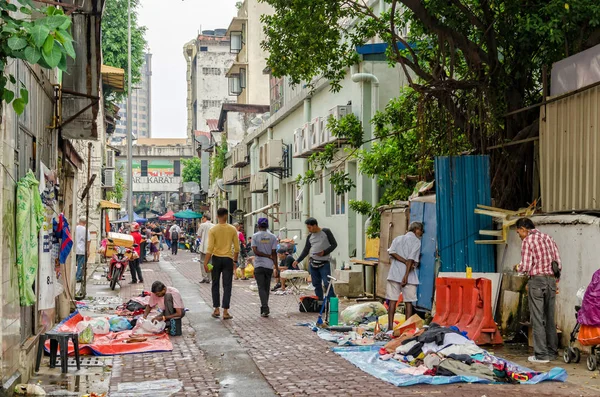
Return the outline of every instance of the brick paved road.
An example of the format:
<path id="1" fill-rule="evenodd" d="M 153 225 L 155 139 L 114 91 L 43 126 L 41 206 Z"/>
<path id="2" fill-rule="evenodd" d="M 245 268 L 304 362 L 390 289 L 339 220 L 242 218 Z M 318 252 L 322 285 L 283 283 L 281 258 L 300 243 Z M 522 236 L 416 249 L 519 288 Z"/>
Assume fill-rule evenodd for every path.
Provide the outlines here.
<path id="1" fill-rule="evenodd" d="M 568 383 L 558 383 L 546 382 L 538 385 L 526 386 L 494 385 L 471 385 L 465 384 L 441 386 L 424 386 L 399 388 L 370 376 L 337 355 L 329 351 L 331 344 L 321 340 L 309 328 L 296 326 L 296 322 L 315 321 L 315 314 L 303 314 L 298 312 L 295 296 L 271 296 L 271 317 L 265 319 L 259 316 L 259 303 L 258 294 L 249 290 L 250 281 L 235 281 L 232 302 L 231 312 L 234 317 L 231 321 L 223 321 L 226 327 L 239 338 L 241 345 L 247 350 L 261 372 L 277 394 L 284 396 L 298 396 L 313 395 L 334 396 L 363 395 L 361 396 L 386 395 L 408 396 L 412 395 L 453 396 L 506 396 L 506 394 L 534 394 L 540 396 L 587 396 L 598 395 L 597 391 Z M 193 256 L 188 253 L 181 253 L 177 258 L 165 258 L 171 260 L 175 267 L 186 279 L 198 282 L 200 278 L 198 269 L 199 264 L 191 261 Z M 210 286 L 206 284 L 197 284 L 201 295 L 207 305 L 211 306 Z"/>

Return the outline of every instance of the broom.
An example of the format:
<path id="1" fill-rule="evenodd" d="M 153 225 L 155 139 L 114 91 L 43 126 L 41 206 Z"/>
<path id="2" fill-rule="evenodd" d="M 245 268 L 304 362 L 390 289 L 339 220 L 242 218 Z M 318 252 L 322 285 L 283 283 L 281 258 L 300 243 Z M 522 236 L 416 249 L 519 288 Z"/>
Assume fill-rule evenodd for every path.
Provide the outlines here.
<path id="1" fill-rule="evenodd" d="M 329 275 L 326 277 L 330 280 L 329 281 L 328 287 L 324 298 L 323 304 L 319 313 L 318 319 L 316 324 L 318 325 L 316 326 L 322 326 L 324 322 L 322 316 L 329 299 L 329 293 L 333 283 L 333 281 L 337 281 L 337 279 Z"/>

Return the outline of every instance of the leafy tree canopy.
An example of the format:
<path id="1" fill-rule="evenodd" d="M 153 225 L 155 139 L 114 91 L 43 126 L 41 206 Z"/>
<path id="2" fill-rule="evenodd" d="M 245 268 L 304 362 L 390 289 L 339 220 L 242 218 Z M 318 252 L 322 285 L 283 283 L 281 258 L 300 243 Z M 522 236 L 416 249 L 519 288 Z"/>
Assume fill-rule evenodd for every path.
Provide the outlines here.
<path id="1" fill-rule="evenodd" d="M 128 66 L 128 0 L 106 0 L 104 13 L 102 20 L 102 44 L 103 62 L 107 65 L 123 69 L 127 72 Z M 138 25 L 138 11 L 140 4 L 139 0 L 131 0 L 131 38 L 132 60 L 132 84 L 138 83 L 141 78 L 141 68 L 144 61 L 144 53 L 147 46 L 147 43 L 144 37 L 146 31 L 146 27 Z M 113 93 L 109 90 L 105 90 L 105 98 L 110 98 L 118 102 L 127 94 L 127 83 L 124 91 L 126 92 L 117 94 Z"/>
<path id="2" fill-rule="evenodd" d="M 182 172 L 183 182 L 197 182 L 199 185 L 201 182 L 201 159 L 197 157 L 186 159 L 182 159 L 183 168 Z"/>
<path id="3" fill-rule="evenodd" d="M 409 175 L 416 176 L 420 179 L 430 176 L 432 160 L 435 155 L 460 154 L 466 149 L 473 153 L 489 153 L 491 157 L 493 193 L 501 207 L 517 207 L 532 199 L 533 143 L 517 145 L 501 150 L 487 151 L 490 146 L 537 136 L 539 114 L 537 110 L 505 116 L 509 112 L 540 102 L 542 98 L 542 70 L 554 62 L 600 43 L 600 3 L 595 0 L 580 0 L 569 2 L 562 0 L 509 0 L 501 1 L 479 0 L 385 0 L 385 12 L 377 13 L 362 0 L 260 0 L 274 7 L 274 14 L 263 16 L 266 38 L 262 46 L 269 51 L 268 65 L 276 77 L 287 76 L 292 83 L 311 82 L 319 76 L 330 80 L 332 89 L 337 90 L 350 65 L 359 61 L 354 48 L 373 39 L 388 43 L 386 55 L 389 65 L 403 68 L 410 86 L 372 120 L 379 141 L 367 152 L 355 146 L 351 154 L 362 159 L 362 172 L 378 177 L 379 183 L 390 188 L 383 197 L 396 199 L 405 198 L 411 187 Z M 341 183 L 340 192 L 349 187 L 347 183 Z"/>

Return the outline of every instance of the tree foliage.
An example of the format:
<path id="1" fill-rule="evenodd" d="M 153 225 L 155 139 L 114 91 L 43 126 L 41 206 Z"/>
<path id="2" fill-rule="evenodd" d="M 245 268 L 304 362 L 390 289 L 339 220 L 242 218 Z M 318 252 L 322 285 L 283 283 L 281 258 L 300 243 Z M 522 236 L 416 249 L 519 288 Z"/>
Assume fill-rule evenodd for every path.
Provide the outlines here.
<path id="1" fill-rule="evenodd" d="M 268 65 L 276 77 L 288 76 L 293 83 L 312 82 L 319 77 L 329 79 L 333 90 L 339 89 L 348 67 L 359 60 L 354 48 L 375 39 L 387 43 L 386 57 L 390 65 L 402 68 L 411 88 L 373 119 L 380 140 L 369 152 L 357 150 L 356 155 L 362 160 L 361 171 L 378 176 L 379 182 L 396 188 L 389 190 L 394 199 L 403 198 L 411 190 L 406 177 L 412 174 L 420 179 L 428 177 L 434 155 L 459 153 L 466 148 L 473 153 L 489 153 L 491 157 L 493 194 L 499 205 L 514 208 L 532 199 L 533 143 L 517 145 L 502 150 L 488 151 L 490 146 L 532 137 L 538 134 L 538 111 L 521 112 L 507 117 L 506 113 L 537 103 L 542 99 L 542 70 L 556 61 L 600 43 L 600 3 L 596 0 L 528 0 L 491 1 L 487 0 L 385 0 L 387 10 L 378 14 L 362 0 L 260 0 L 274 7 L 274 15 L 264 16 L 266 38 L 262 46 L 269 51 Z"/>
<path id="2" fill-rule="evenodd" d="M 121 203 L 123 199 L 125 188 L 124 173 L 124 168 L 121 166 L 117 172 L 115 172 L 115 183 L 114 187 L 112 191 L 107 191 L 106 195 L 106 199 L 113 202 L 117 203 Z"/>
<path id="3" fill-rule="evenodd" d="M 223 177 L 223 171 L 226 166 L 227 162 L 226 157 L 228 151 L 227 142 L 225 141 L 218 145 L 215 146 L 215 152 L 212 158 L 211 175 L 211 180 L 213 181 Z"/>
<path id="4" fill-rule="evenodd" d="M 12 74 L 6 74 L 5 70 L 8 58 L 21 59 L 33 65 L 37 64 L 44 68 L 49 69 L 57 68 L 66 72 L 67 64 L 67 57 L 76 58 L 71 31 L 72 22 L 70 17 L 64 14 L 63 10 L 54 6 L 38 7 L 30 0 L 20 0 L 10 3 L 6 0 L 0 0 L 0 69 L 4 72 L 0 76 L 0 93 L 4 102 L 11 103 L 16 113 L 21 114 L 28 102 L 28 91 L 17 80 Z"/>
<path id="5" fill-rule="evenodd" d="M 199 185 L 201 182 L 201 159 L 197 157 L 186 159 L 182 159 L 182 163 L 184 167 L 182 171 L 183 182 L 197 182 Z"/>
<path id="6" fill-rule="evenodd" d="M 127 72 L 128 66 L 128 1 L 131 1 L 131 24 L 132 84 L 138 83 L 141 78 L 141 70 L 144 60 L 144 53 L 147 46 L 147 43 L 144 37 L 146 31 L 146 27 L 138 25 L 138 10 L 140 6 L 140 0 L 106 0 L 104 13 L 102 20 L 102 44 L 103 62 L 107 65 L 123 69 Z M 127 95 L 127 83 L 124 93 L 113 93 L 108 88 L 105 92 L 105 98 L 109 98 L 117 102 Z"/>

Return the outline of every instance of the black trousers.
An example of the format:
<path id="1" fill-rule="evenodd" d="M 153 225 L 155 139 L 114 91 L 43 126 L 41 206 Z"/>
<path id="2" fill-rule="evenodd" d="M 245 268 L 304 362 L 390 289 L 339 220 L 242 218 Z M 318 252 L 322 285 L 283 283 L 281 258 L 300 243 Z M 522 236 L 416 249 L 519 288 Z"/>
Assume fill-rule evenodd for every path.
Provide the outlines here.
<path id="1" fill-rule="evenodd" d="M 178 250 L 178 240 L 172 240 L 171 243 L 172 244 L 171 246 L 172 254 L 175 255 L 177 254 Z"/>
<path id="2" fill-rule="evenodd" d="M 262 267 L 256 267 L 254 271 L 254 276 L 258 287 L 258 291 L 261 303 L 261 314 L 265 309 L 268 310 L 268 304 L 270 289 L 271 280 L 273 273 L 273 269 L 269 269 Z"/>
<path id="3" fill-rule="evenodd" d="M 140 245 L 140 256 L 139 261 L 142 262 L 146 261 L 146 251 L 147 243 L 145 242 L 141 242 Z"/>
<path id="4" fill-rule="evenodd" d="M 232 258 L 224 257 L 212 256 L 212 263 L 213 267 L 212 272 L 212 291 L 213 307 L 216 308 L 222 307 L 224 309 L 229 309 L 232 289 L 233 274 L 234 268 L 234 263 Z M 222 306 L 220 303 L 220 283 L 221 277 L 222 275 L 223 295 Z"/>
<path id="5" fill-rule="evenodd" d="M 132 280 L 134 283 L 138 281 L 143 282 L 143 278 L 140 263 L 140 259 L 139 258 L 133 260 L 129 262 L 129 264 Z"/>

